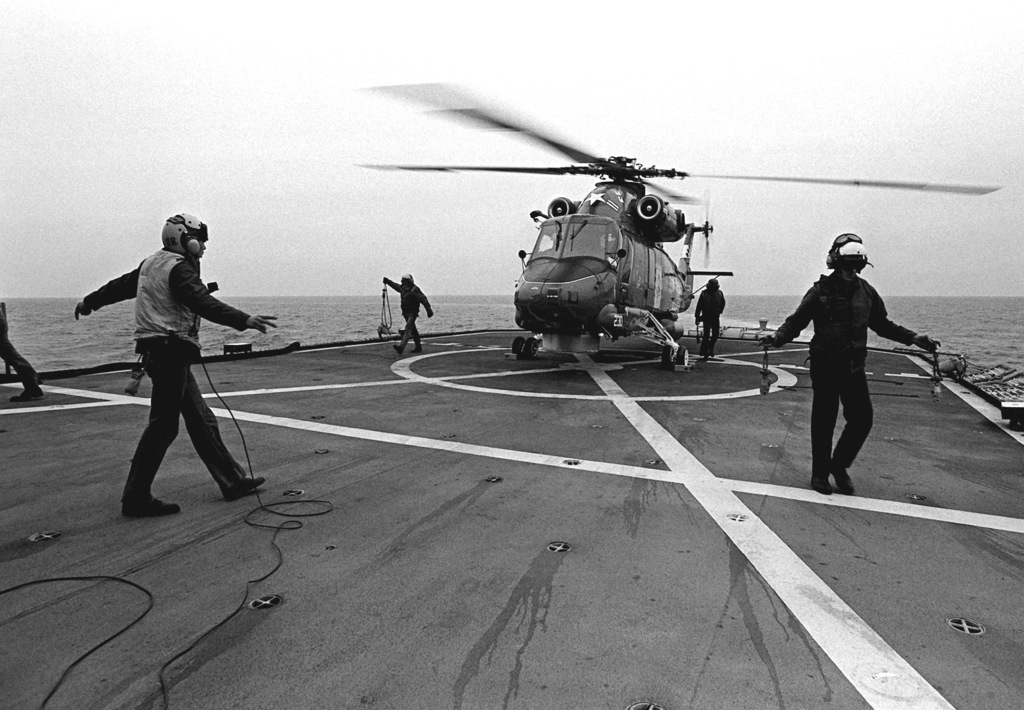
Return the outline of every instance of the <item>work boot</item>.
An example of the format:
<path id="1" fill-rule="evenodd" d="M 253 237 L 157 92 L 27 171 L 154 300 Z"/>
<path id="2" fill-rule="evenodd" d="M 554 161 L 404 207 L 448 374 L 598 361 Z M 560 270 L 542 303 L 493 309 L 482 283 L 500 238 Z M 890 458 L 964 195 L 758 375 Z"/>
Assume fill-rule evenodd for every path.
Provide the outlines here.
<path id="1" fill-rule="evenodd" d="M 180 506 L 173 503 L 167 503 L 154 498 L 149 501 L 144 503 L 136 503 L 122 502 L 122 507 L 121 511 L 123 516 L 136 518 L 165 516 L 180 512 Z"/>
<path id="2" fill-rule="evenodd" d="M 44 392 L 38 387 L 31 389 L 25 389 L 21 394 L 10 397 L 10 401 L 15 402 L 25 402 L 38 400 L 44 397 Z"/>
<path id="3" fill-rule="evenodd" d="M 396 352 L 400 355 L 403 353 L 403 348 L 397 344 L 394 344 L 393 347 Z"/>
<path id="4" fill-rule="evenodd" d="M 812 476 L 811 483 L 811 488 L 824 495 L 830 495 L 832 492 L 832 487 L 829 482 L 827 476 L 823 477 L 818 477 Z"/>
<path id="5" fill-rule="evenodd" d="M 416 345 L 411 352 L 414 353 L 418 353 L 422 352 L 422 348 L 420 345 Z"/>
<path id="6" fill-rule="evenodd" d="M 245 496 L 255 493 L 257 488 L 265 482 L 264 477 L 257 477 L 253 478 L 244 478 L 229 488 L 222 492 L 226 501 L 233 501 Z"/>
<path id="7" fill-rule="evenodd" d="M 835 487 L 838 493 L 846 495 L 854 495 L 855 490 L 852 481 L 850 477 L 845 469 L 836 469 L 832 474 L 836 483 Z"/>

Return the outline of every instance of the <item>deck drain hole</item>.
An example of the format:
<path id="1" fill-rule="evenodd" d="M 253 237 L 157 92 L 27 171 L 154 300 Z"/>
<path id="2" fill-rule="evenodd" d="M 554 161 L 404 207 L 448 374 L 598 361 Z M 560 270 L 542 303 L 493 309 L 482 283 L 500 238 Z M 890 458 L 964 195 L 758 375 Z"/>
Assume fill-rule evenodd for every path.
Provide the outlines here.
<path id="1" fill-rule="evenodd" d="M 283 492 L 281 495 L 291 497 L 299 496 L 303 495 L 304 491 L 300 489 L 290 489 Z"/>
<path id="2" fill-rule="evenodd" d="M 591 424 L 589 428 L 600 429 L 605 428 L 601 425 L 595 424 Z"/>
<path id="3" fill-rule="evenodd" d="M 919 501 L 928 499 L 924 496 L 919 494 L 908 494 L 906 497 L 911 500 Z"/>
<path id="4" fill-rule="evenodd" d="M 555 542 L 551 542 L 547 547 L 548 550 L 552 552 L 565 552 L 570 551 L 571 547 L 570 543 L 557 541 Z"/>
<path id="5" fill-rule="evenodd" d="M 456 438 L 457 435 L 454 433 L 450 433 L 442 436 L 441 438 L 447 439 L 451 439 Z"/>
<path id="6" fill-rule="evenodd" d="M 748 520 L 748 515 L 736 513 L 732 513 L 727 515 L 727 519 L 737 522 L 744 522 Z"/>
<path id="7" fill-rule="evenodd" d="M 625 710 L 664 710 L 664 707 L 658 704 L 649 702 L 639 702 L 629 705 Z"/>
<path id="8" fill-rule="evenodd" d="M 314 415 L 310 417 L 310 418 L 314 420 L 321 420 L 325 418 L 325 416 L 323 415 Z"/>
<path id="9" fill-rule="evenodd" d="M 645 465 L 650 466 L 657 466 L 663 463 L 660 459 L 650 459 L 652 460 L 647 460 L 645 461 Z"/>
<path id="10" fill-rule="evenodd" d="M 27 540 L 31 542 L 40 542 L 52 540 L 60 537 L 62 533 L 59 531 L 47 531 L 33 534 Z"/>
<path id="11" fill-rule="evenodd" d="M 323 448 L 321 449 L 317 449 L 315 450 L 315 454 L 325 454 L 329 452 L 329 449 Z"/>
<path id="12" fill-rule="evenodd" d="M 328 544 L 327 546 L 326 544 L 325 550 L 332 550 L 336 549 L 336 546 L 332 544 Z"/>
<path id="13" fill-rule="evenodd" d="M 779 448 L 778 444 L 765 443 L 761 445 L 765 448 L 774 449 Z"/>
<path id="14" fill-rule="evenodd" d="M 707 421 L 705 418 L 695 417 L 694 416 L 693 421 L 698 422 L 703 422 Z"/>
<path id="15" fill-rule="evenodd" d="M 563 463 L 570 466 L 577 466 L 581 464 L 581 460 L 571 459 L 567 459 L 563 461 Z"/>
<path id="16" fill-rule="evenodd" d="M 485 479 L 486 482 L 493 483 L 501 482 L 503 480 L 502 477 L 494 476 L 492 476 Z"/>
<path id="17" fill-rule="evenodd" d="M 254 599 L 249 605 L 251 609 L 268 609 L 279 605 L 283 602 L 283 598 L 278 595 L 270 595 Z"/>
<path id="18" fill-rule="evenodd" d="M 979 623 L 963 618 L 948 618 L 946 621 L 948 625 L 956 631 L 970 635 L 980 635 L 985 633 L 985 627 Z"/>

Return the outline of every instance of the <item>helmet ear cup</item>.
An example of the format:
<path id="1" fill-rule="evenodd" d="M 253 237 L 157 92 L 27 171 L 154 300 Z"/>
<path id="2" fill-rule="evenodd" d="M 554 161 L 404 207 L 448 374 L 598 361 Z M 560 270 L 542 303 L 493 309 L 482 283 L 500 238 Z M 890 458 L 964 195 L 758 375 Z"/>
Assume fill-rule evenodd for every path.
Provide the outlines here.
<path id="1" fill-rule="evenodd" d="M 186 234 L 182 236 L 183 247 L 191 256 L 198 256 L 203 248 L 200 241 Z"/>

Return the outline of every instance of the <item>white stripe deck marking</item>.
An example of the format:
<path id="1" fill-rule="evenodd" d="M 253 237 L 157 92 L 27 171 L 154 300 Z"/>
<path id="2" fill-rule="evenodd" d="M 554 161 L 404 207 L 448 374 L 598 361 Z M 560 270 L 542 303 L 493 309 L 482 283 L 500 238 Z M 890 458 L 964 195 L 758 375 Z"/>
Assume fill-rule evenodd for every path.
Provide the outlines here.
<path id="1" fill-rule="evenodd" d="M 1024 519 L 980 513 L 902 503 L 897 501 L 849 496 L 823 496 L 812 490 L 737 480 L 718 479 L 723 481 L 733 492 L 771 497 L 864 511 L 897 515 L 939 522 L 974 526 L 986 529 L 1024 534 Z"/>
<path id="2" fill-rule="evenodd" d="M 683 484 L 743 554 L 855 688 L 875 710 L 912 709 L 917 710 L 954 708 L 900 656 L 827 585 L 749 508 L 636 402 L 629 398 L 605 372 L 595 369 L 590 373 L 619 410 L 656 451 L 670 468 L 686 474 Z M 739 522 L 727 516 L 746 515 L 746 520 Z M 584 355 L 576 355 L 584 363 L 590 360 Z"/>
<path id="3" fill-rule="evenodd" d="M 736 492 L 902 516 L 939 522 L 951 522 L 976 527 L 1024 534 L 1024 519 L 930 507 L 896 501 L 859 497 L 838 496 L 824 497 L 807 489 L 719 478 L 715 478 L 720 485 Z M 237 420 L 357 439 L 423 448 L 530 464 L 568 468 L 563 462 L 572 456 L 544 455 L 514 450 L 412 436 L 233 410 Z M 62 394 L 90 398 L 104 397 L 103 401 L 41 407 L 23 407 L 0 409 L 0 414 L 24 414 L 82 408 L 91 408 L 129 404 L 149 406 L 149 400 L 144 398 L 65 388 L 59 388 Z M 682 472 L 640 467 L 582 459 L 573 469 L 619 476 L 676 483 L 685 483 Z M 212 408 L 213 413 L 228 420 L 230 416 L 226 409 Z M 46 387 L 50 392 L 59 389 Z"/>

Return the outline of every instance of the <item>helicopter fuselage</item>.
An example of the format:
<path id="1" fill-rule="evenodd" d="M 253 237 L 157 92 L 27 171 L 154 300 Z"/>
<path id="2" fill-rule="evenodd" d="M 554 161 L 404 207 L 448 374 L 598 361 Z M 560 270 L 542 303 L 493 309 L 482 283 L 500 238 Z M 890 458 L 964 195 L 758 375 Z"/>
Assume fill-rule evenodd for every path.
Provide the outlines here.
<path id="1" fill-rule="evenodd" d="M 618 337 L 633 334 L 632 318 L 639 310 L 671 323 L 692 301 L 692 276 L 688 274 L 689 252 L 694 232 L 685 228 L 678 214 L 681 230 L 675 231 L 667 215 L 646 225 L 637 215 L 637 201 L 645 195 L 642 184 L 599 183 L 580 204 L 560 198 L 551 204 L 552 216 L 540 224 L 540 233 L 515 291 L 516 325 L 534 333 L 563 336 Z M 677 267 L 656 238 L 683 240 L 684 254 Z"/>

